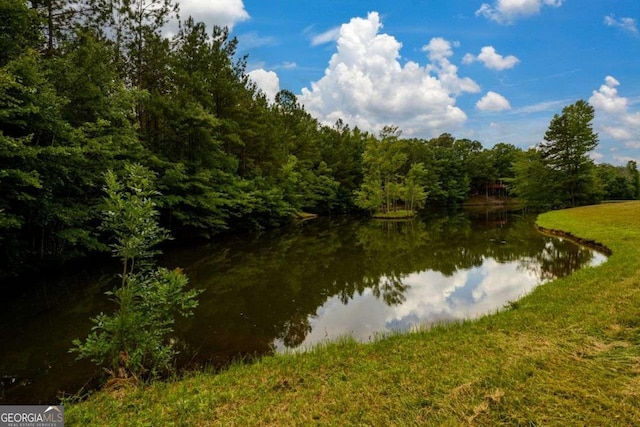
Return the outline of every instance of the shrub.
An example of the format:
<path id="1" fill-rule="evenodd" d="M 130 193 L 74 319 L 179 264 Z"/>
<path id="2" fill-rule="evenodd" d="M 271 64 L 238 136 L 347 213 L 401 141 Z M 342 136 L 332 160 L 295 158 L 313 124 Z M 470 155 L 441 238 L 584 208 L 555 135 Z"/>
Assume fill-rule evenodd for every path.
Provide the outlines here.
<path id="1" fill-rule="evenodd" d="M 91 332 L 84 341 L 77 339 L 73 341 L 74 347 L 70 351 L 78 353 L 78 358 L 88 358 L 97 365 L 102 367 L 113 378 L 129 378 L 154 377 L 169 371 L 175 352 L 171 338 L 176 315 L 190 316 L 197 305 L 198 290 L 187 290 L 188 279 L 180 269 L 171 270 L 156 267 L 153 258 L 160 252 L 153 247 L 169 237 L 168 231 L 158 225 L 158 214 L 152 197 L 159 194 L 153 188 L 154 174 L 139 164 L 126 166 L 126 176 L 120 181 L 113 172 L 107 172 L 105 189 L 106 195 L 102 229 L 112 235 L 113 240 L 110 245 L 114 256 L 122 261 L 121 281 L 118 287 L 107 294 L 111 296 L 117 307 L 113 314 L 100 314 L 92 319 L 94 325 Z"/>

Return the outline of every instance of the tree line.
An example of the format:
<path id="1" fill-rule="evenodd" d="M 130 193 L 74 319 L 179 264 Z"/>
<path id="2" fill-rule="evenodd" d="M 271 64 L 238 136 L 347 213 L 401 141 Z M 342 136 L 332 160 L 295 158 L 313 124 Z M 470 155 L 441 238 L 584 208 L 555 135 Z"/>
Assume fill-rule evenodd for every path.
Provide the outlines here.
<path id="1" fill-rule="evenodd" d="M 207 27 L 191 18 L 179 19 L 179 5 L 171 0 L 4 0 L 0 6 L 0 270 L 4 276 L 30 270 L 35 266 L 109 249 L 99 226 L 104 199 L 102 190 L 107 170 L 123 177 L 128 164 L 141 164 L 155 173 L 160 222 L 177 240 L 209 239 L 222 231 L 270 227 L 286 223 L 302 210 L 322 214 L 459 204 L 473 194 L 488 194 L 498 181 L 511 192 L 534 202 L 554 206 L 588 203 L 607 198 L 638 198 L 638 169 L 632 161 L 625 167 L 595 164 L 586 157 L 591 145 L 574 157 L 560 159 L 542 144 L 529 152 L 503 142 L 487 150 L 481 143 L 444 134 L 430 140 L 403 138 L 400 130 L 390 125 L 376 135 L 339 122 L 327 127 L 308 114 L 292 92 L 283 89 L 272 103 L 247 76 L 247 57 L 238 54 L 238 42 L 225 27 Z M 560 145 L 558 134 L 575 132 L 576 123 L 564 121 L 548 134 L 550 146 Z M 179 23 L 175 36 L 165 37 L 161 31 L 168 22 Z M 543 180 L 567 186 L 565 192 L 544 184 Z"/>

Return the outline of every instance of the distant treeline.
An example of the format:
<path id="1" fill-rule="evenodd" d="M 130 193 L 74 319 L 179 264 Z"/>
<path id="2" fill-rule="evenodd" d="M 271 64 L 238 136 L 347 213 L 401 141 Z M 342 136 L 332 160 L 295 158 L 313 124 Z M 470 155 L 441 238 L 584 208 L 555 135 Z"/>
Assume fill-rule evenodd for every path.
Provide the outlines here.
<path id="1" fill-rule="evenodd" d="M 401 139 L 399 129 L 386 128 L 377 136 L 339 122 L 330 127 L 321 124 L 304 110 L 293 93 L 283 89 L 272 103 L 249 79 L 246 70 L 247 58 L 237 55 L 237 42 L 224 27 L 210 29 L 190 18 L 180 21 L 176 35 L 167 39 L 160 31 L 169 21 L 177 21 L 177 4 L 169 0 L 4 0 L 0 5 L 0 270 L 3 275 L 20 273 L 42 263 L 80 257 L 90 252 L 108 250 L 99 227 L 105 174 L 109 169 L 120 175 L 126 163 L 139 163 L 156 172 L 162 223 L 178 239 L 208 239 L 222 231 L 276 226 L 290 221 L 299 211 L 327 214 L 377 208 L 366 196 L 367 185 L 381 182 L 386 204 L 441 205 L 458 204 L 474 194 L 515 191 L 533 200 L 554 205 L 638 197 L 637 166 L 632 162 L 625 167 L 594 165 L 589 196 L 577 199 L 547 198 L 527 193 L 524 182 L 536 161 L 536 150 L 524 151 L 504 142 L 486 150 L 481 143 L 444 134 L 431 140 Z M 391 155 L 384 180 L 377 176 L 371 157 L 376 149 Z"/>

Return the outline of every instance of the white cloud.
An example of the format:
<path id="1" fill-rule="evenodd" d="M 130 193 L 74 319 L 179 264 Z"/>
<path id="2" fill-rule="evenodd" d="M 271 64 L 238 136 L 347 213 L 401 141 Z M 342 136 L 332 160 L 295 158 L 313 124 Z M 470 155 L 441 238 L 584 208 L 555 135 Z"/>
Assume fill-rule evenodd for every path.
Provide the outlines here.
<path id="1" fill-rule="evenodd" d="M 640 149 L 640 142 L 636 142 L 630 141 L 625 144 L 625 145 L 630 148 Z"/>
<path id="2" fill-rule="evenodd" d="M 313 36 L 311 42 L 311 46 L 317 46 L 319 45 L 337 41 L 340 34 L 340 27 L 336 27 L 326 31 L 323 33 Z"/>
<path id="3" fill-rule="evenodd" d="M 607 76 L 605 79 L 605 84 L 601 86 L 598 91 L 593 90 L 589 103 L 595 108 L 605 113 L 614 113 L 618 114 L 627 112 L 628 102 L 627 98 L 619 96 L 616 88 L 621 84 L 613 76 Z"/>
<path id="4" fill-rule="evenodd" d="M 518 108 L 514 110 L 514 112 L 524 114 L 531 114 L 543 112 L 549 112 L 556 111 L 560 109 L 572 101 L 569 99 L 563 99 L 561 100 L 545 101 L 538 103 Z"/>
<path id="5" fill-rule="evenodd" d="M 480 55 L 476 56 L 467 53 L 463 58 L 463 63 L 469 64 L 475 61 L 481 62 L 488 68 L 493 69 L 498 71 L 512 68 L 520 62 L 518 58 L 512 55 L 507 56 L 505 57 L 497 53 L 493 46 L 486 46 L 481 49 Z"/>
<path id="6" fill-rule="evenodd" d="M 628 17 L 623 17 L 619 19 L 616 19 L 613 14 L 604 17 L 604 24 L 611 27 L 615 27 L 634 34 L 638 35 L 638 30 L 636 20 L 632 18 Z"/>
<path id="7" fill-rule="evenodd" d="M 635 112 L 637 113 L 627 113 L 624 117 L 624 121 L 629 125 L 637 127 L 640 127 L 640 112 Z"/>
<path id="8" fill-rule="evenodd" d="M 430 61 L 441 61 L 446 59 L 453 55 L 452 43 L 443 38 L 439 37 L 435 37 L 430 40 L 429 44 L 423 46 L 422 51 L 424 52 L 428 52 Z"/>
<path id="9" fill-rule="evenodd" d="M 624 141 L 627 148 L 635 149 L 634 144 L 640 140 L 640 112 L 633 112 L 629 110 L 631 104 L 627 98 L 619 95 L 617 87 L 621 85 L 618 80 L 611 76 L 607 76 L 604 83 L 599 89 L 592 92 L 589 102 L 594 108 L 596 112 L 596 118 L 595 123 L 597 130 L 614 139 L 620 141 Z"/>
<path id="10" fill-rule="evenodd" d="M 458 129 L 466 122 L 467 116 L 456 104 L 456 96 L 466 92 L 477 93 L 481 89 L 472 79 L 458 77 L 457 67 L 450 63 L 449 59 L 456 44 L 440 38 L 434 38 L 423 48 L 432 62 L 424 67 L 413 61 L 400 64 L 400 50 L 403 45 L 393 37 L 380 32 L 382 26 L 378 12 L 370 12 L 366 18 L 355 18 L 340 27 L 336 53 L 332 57 L 323 77 L 302 90 L 299 100 L 309 112 L 326 124 L 332 124 L 341 117 L 345 122 L 376 133 L 385 125 L 392 124 L 399 126 L 405 134 L 426 137 L 434 136 L 442 132 Z"/>
<path id="11" fill-rule="evenodd" d="M 274 37 L 270 36 L 261 36 L 254 32 L 251 32 L 238 35 L 239 43 L 245 51 L 264 46 L 274 46 L 278 44 L 278 40 Z"/>
<path id="12" fill-rule="evenodd" d="M 510 103 L 506 98 L 499 94 L 492 91 L 490 91 L 476 103 L 476 108 L 482 111 L 492 111 L 492 112 L 508 110 L 511 109 Z"/>
<path id="13" fill-rule="evenodd" d="M 476 16 L 482 16 L 501 24 L 512 24 L 515 20 L 533 15 L 539 14 L 542 6 L 560 7 L 564 0 L 496 0 L 492 6 L 484 2 L 476 12 Z"/>
<path id="14" fill-rule="evenodd" d="M 428 52 L 428 56 L 432 63 L 425 68 L 428 72 L 433 72 L 438 76 L 444 89 L 457 96 L 463 92 L 476 93 L 480 91 L 480 87 L 471 78 L 460 78 L 458 75 L 458 68 L 447 59 L 453 55 L 453 47 L 459 47 L 457 42 L 450 42 L 440 37 L 430 39 L 430 43 L 422 47 L 422 52 Z"/>
<path id="15" fill-rule="evenodd" d="M 640 156 L 633 157 L 629 156 L 613 156 L 616 162 L 620 164 L 625 164 L 629 162 L 629 161 L 633 161 L 637 163 L 640 163 Z"/>
<path id="16" fill-rule="evenodd" d="M 250 17 L 245 8 L 242 0 L 182 0 L 180 3 L 180 15 L 185 18 L 192 15 L 196 21 L 201 21 L 206 23 L 208 27 L 215 25 L 222 26 L 226 26 L 231 29 L 238 23 L 248 20 Z"/>
<path id="17" fill-rule="evenodd" d="M 603 132 L 615 139 L 622 140 L 628 140 L 633 137 L 630 131 L 626 129 L 622 128 L 604 125 L 600 127 Z"/>
<path id="18" fill-rule="evenodd" d="M 469 53 L 468 53 L 464 55 L 463 60 L 462 59 L 463 64 L 469 64 L 473 63 L 476 59 L 476 56 L 473 55 Z"/>
<path id="19" fill-rule="evenodd" d="M 605 156 L 604 155 L 604 154 L 594 151 L 588 153 L 588 155 L 594 162 L 599 163 L 600 163 Z"/>
<path id="20" fill-rule="evenodd" d="M 269 101 L 273 102 L 276 96 L 280 89 L 279 77 L 275 72 L 271 71 L 267 71 L 263 69 L 256 69 L 248 73 L 249 77 L 258 87 L 266 96 Z"/>

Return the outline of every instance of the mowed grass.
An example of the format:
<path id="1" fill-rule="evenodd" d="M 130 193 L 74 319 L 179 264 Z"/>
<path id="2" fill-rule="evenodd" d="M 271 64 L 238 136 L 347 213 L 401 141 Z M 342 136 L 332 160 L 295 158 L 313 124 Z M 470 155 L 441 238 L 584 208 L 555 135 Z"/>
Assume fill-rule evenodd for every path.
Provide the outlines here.
<path id="1" fill-rule="evenodd" d="M 417 425 L 450 426 L 470 425 L 575 426 L 640 426 L 640 201 L 544 213 L 537 222 L 545 228 L 567 231 L 576 236 L 604 244 L 613 252 L 608 261 L 599 267 L 583 269 L 570 276 L 544 285 L 503 310 L 474 321 L 433 327 L 419 332 L 388 337 L 369 344 L 359 344 L 348 339 L 319 347 L 305 354 L 270 356 L 250 365 L 237 365 L 219 374 L 193 373 L 179 380 L 98 392 L 86 401 L 65 407 L 66 425 L 163 426 L 243 426 L 336 425 L 405 426 Z"/>

